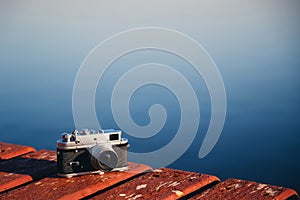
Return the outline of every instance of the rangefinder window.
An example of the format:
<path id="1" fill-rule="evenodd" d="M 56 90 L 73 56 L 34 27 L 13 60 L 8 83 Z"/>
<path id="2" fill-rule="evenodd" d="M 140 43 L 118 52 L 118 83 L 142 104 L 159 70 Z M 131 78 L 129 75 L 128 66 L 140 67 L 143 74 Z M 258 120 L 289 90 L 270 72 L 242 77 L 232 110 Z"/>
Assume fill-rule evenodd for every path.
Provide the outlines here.
<path id="1" fill-rule="evenodd" d="M 110 134 L 109 137 L 110 142 L 111 141 L 115 140 L 119 140 L 119 134 Z"/>

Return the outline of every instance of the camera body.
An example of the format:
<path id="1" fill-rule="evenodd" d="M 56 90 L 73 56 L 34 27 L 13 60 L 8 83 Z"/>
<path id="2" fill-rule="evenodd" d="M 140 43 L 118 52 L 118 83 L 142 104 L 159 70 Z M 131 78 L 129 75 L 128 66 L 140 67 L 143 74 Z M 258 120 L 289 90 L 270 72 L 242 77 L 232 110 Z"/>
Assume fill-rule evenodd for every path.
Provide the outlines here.
<path id="1" fill-rule="evenodd" d="M 97 173 L 105 172 L 110 171 L 123 170 L 127 169 L 128 163 L 128 149 L 129 145 L 127 139 L 121 137 L 122 132 L 119 130 L 109 129 L 96 131 L 85 129 L 79 131 L 75 130 L 71 133 L 63 133 L 61 138 L 57 142 L 57 163 L 58 175 L 64 177 L 70 177 L 78 175 Z"/>

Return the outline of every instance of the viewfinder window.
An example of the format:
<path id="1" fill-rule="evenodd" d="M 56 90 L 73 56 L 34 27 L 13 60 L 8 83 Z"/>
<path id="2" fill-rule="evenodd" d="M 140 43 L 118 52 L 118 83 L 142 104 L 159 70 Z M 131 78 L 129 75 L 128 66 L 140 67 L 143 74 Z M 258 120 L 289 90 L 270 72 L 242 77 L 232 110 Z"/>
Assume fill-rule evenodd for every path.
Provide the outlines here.
<path id="1" fill-rule="evenodd" d="M 110 134 L 109 139 L 110 141 L 115 140 L 119 140 L 119 134 Z"/>

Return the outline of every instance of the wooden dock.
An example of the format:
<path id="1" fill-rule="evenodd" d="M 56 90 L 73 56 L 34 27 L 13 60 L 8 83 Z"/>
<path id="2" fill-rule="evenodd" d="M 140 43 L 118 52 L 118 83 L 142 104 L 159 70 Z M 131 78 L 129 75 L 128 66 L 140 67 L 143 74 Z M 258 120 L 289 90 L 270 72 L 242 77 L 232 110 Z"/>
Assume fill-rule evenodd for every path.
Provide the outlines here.
<path id="1" fill-rule="evenodd" d="M 253 199 L 284 199 L 293 200 L 300 199 L 296 191 L 284 187 L 236 179 L 229 179 L 222 181 L 215 176 L 166 168 L 154 169 L 144 164 L 130 163 L 127 171 L 121 172 L 108 172 L 103 174 L 87 175 L 69 178 L 61 178 L 56 175 L 56 152 L 48 150 L 35 150 L 33 147 L 10 144 L 0 142 L 0 199 L 63 199 L 123 199 L 127 200 L 144 199 L 240 199 L 250 200 Z"/>

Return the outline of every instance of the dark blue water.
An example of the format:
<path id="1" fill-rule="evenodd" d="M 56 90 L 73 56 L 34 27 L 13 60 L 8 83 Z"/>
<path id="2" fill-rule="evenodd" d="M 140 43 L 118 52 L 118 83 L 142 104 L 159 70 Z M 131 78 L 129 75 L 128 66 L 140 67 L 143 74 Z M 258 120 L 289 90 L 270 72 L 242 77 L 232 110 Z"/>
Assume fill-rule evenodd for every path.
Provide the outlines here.
<path id="1" fill-rule="evenodd" d="M 118 128 L 111 113 L 110 98 L 114 83 L 128 70 L 133 66 L 149 62 L 155 62 L 172 66 L 183 74 L 191 83 L 197 95 L 201 112 L 198 134 L 190 147 L 181 157 L 168 167 L 216 175 L 222 179 L 233 177 L 286 186 L 300 191 L 300 141 L 299 137 L 300 131 L 300 93 L 300 54 L 298 49 L 300 42 L 298 3 L 288 5 L 276 4 L 237 5 L 233 10 L 225 7 L 224 10 L 208 11 L 203 14 L 207 20 L 192 6 L 196 14 L 192 16 L 188 15 L 172 19 L 163 16 L 149 20 L 143 19 L 139 21 L 130 14 L 116 14 L 115 18 L 103 18 L 99 11 L 88 6 L 89 11 L 81 13 L 78 5 L 64 5 L 60 8 L 48 5 L 29 6 L 0 3 L 1 10 L 0 55 L 0 140 L 5 142 L 30 145 L 40 149 L 55 149 L 55 143 L 63 131 L 71 131 L 75 128 L 72 113 L 72 90 L 77 71 L 84 58 L 93 47 L 114 33 L 138 26 L 159 26 L 176 29 L 191 36 L 205 47 L 216 63 L 223 77 L 227 96 L 227 113 L 225 125 L 219 141 L 209 155 L 203 159 L 198 159 L 198 153 L 208 126 L 210 117 L 210 102 L 209 95 L 202 78 L 198 76 L 188 63 L 169 53 L 152 50 L 143 50 L 126 55 L 112 64 L 98 86 L 96 96 L 97 116 L 103 128 Z M 160 133 L 149 139 L 135 138 L 125 133 L 131 144 L 130 150 L 136 152 L 146 152 L 161 148 L 173 138 L 178 128 L 180 119 L 180 108 L 175 96 L 166 88 L 156 85 L 146 85 L 135 92 L 130 102 L 130 109 L 133 121 L 142 126 L 149 123 L 148 109 L 152 105 L 158 103 L 164 106 L 168 114 L 166 124 Z M 68 14 L 68 6 L 76 9 Z M 171 12 L 172 16 L 177 16 L 176 12 Z M 135 15 L 143 15 L 141 11 Z M 106 11 L 103 16 L 109 16 Z"/>

